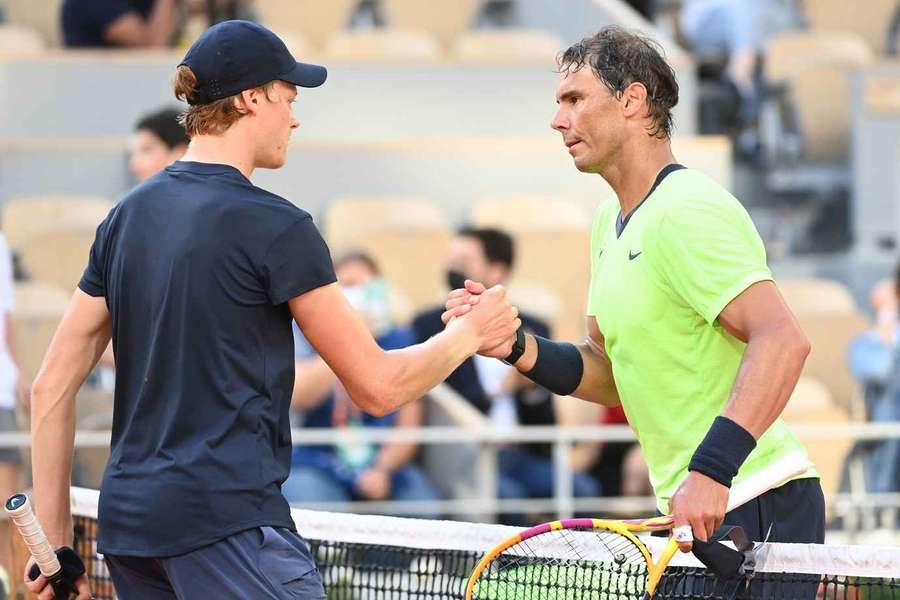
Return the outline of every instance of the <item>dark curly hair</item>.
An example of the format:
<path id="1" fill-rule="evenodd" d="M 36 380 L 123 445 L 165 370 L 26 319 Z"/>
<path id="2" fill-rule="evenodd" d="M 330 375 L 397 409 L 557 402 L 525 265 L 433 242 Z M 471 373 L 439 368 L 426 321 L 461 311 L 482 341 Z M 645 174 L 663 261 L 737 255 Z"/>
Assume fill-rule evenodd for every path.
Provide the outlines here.
<path id="1" fill-rule="evenodd" d="M 637 33 L 629 31 L 617 26 L 607 26 L 592 36 L 583 39 L 560 54 L 557 61 L 560 73 L 574 71 L 589 65 L 597 78 L 619 98 L 629 84 L 642 83 L 647 90 L 647 100 L 653 125 L 647 129 L 649 135 L 663 139 L 672 137 L 673 121 L 671 110 L 678 102 L 678 85 L 674 72 L 665 59 L 662 48 L 654 41 Z"/>

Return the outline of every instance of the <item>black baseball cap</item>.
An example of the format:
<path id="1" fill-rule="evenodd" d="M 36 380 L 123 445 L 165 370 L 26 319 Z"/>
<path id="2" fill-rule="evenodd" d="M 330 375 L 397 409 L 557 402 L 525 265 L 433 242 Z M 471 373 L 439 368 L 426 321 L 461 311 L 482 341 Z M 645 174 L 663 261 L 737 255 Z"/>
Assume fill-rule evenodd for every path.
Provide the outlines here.
<path id="1" fill-rule="evenodd" d="M 193 105 L 206 104 L 257 87 L 274 80 L 281 80 L 298 86 L 310 88 L 322 85 L 328 76 L 324 66 L 301 63 L 294 58 L 282 40 L 270 30 L 256 23 L 242 20 L 229 20 L 217 24 L 204 31 L 188 51 L 180 65 L 188 66 L 198 78 L 198 91 L 188 102 Z"/>

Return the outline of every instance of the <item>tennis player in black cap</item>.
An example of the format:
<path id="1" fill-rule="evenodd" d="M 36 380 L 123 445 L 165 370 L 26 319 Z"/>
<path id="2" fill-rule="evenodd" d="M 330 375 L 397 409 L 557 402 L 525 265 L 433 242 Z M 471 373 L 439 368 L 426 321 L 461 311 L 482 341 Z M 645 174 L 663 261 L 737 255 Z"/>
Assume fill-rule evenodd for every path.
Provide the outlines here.
<path id="1" fill-rule="evenodd" d="M 175 94 L 190 105 L 182 117 L 191 140 L 186 156 L 128 193 L 99 226 L 86 269 L 32 389 L 34 497 L 38 515 L 52 544 L 62 546 L 73 542 L 69 497 L 75 393 L 112 337 L 117 369 L 111 454 L 100 493 L 98 552 L 104 554 L 120 600 L 325 598 L 320 577 L 306 544 L 298 535 L 280 488 L 289 471 L 291 443 L 288 409 L 294 381 L 292 317 L 362 409 L 379 416 L 423 395 L 477 350 L 507 357 L 520 323 L 502 288 L 491 289 L 477 306 L 424 344 L 393 352 L 382 351 L 337 287 L 329 251 L 308 214 L 284 199 L 254 186 L 249 179 L 255 168 L 277 168 L 284 165 L 289 138 L 298 123 L 291 110 L 298 87 L 317 87 L 327 79 L 324 67 L 298 63 L 273 33 L 251 22 L 227 21 L 207 30 L 189 51 L 174 77 Z M 53 597 L 42 576 L 27 586 L 45 600 Z M 89 582 L 80 580 L 78 600 L 90 598 Z"/>

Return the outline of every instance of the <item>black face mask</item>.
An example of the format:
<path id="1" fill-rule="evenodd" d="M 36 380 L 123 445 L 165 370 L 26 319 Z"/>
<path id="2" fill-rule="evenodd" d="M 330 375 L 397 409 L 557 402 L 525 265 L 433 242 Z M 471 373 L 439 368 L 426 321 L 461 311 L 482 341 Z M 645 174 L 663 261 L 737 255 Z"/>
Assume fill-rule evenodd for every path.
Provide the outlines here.
<path id="1" fill-rule="evenodd" d="M 462 272 L 451 269 L 446 272 L 446 280 L 447 284 L 451 290 L 457 289 L 464 288 L 466 277 Z"/>

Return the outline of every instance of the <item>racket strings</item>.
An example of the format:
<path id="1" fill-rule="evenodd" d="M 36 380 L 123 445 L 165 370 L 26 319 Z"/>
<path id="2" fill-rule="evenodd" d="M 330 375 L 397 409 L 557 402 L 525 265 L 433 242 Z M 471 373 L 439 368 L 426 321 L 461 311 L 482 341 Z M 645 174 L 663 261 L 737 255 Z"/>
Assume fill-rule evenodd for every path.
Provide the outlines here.
<path id="1" fill-rule="evenodd" d="M 646 584 L 647 564 L 641 549 L 625 536 L 605 530 L 595 529 L 561 529 L 547 532 L 522 541 L 506 550 L 494 559 L 481 574 L 475 586 L 474 600 L 498 600 L 511 599 L 522 600 L 555 599 L 578 600 L 626 600 L 642 598 Z"/>

